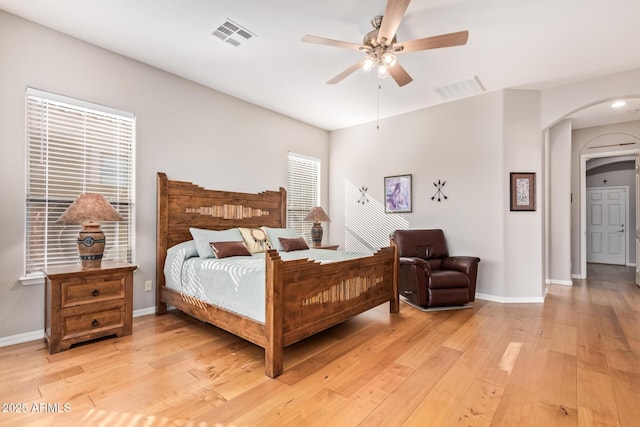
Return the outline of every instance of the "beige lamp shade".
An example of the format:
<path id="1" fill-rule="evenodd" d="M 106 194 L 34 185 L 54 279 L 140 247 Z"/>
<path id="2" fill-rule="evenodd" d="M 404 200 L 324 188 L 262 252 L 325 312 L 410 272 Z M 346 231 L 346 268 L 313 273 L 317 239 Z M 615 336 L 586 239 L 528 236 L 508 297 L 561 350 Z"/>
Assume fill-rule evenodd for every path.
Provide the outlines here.
<path id="1" fill-rule="evenodd" d="M 311 236 L 314 247 L 320 247 L 321 245 L 323 234 L 323 230 L 320 222 L 328 222 L 331 220 L 323 209 L 323 208 L 318 206 L 313 208 L 306 216 L 303 221 L 313 221 L 314 223 L 311 229 Z"/>
<path id="2" fill-rule="evenodd" d="M 105 235 L 100 228 L 100 222 L 109 221 L 123 221 L 124 219 L 108 201 L 101 194 L 91 193 L 84 193 L 79 196 L 60 217 L 56 222 L 66 224 L 82 224 L 82 228 L 78 236 L 78 250 L 82 267 L 84 269 L 93 269 L 100 268 L 106 241 Z"/>
<path id="3" fill-rule="evenodd" d="M 330 219 L 326 213 L 323 209 L 323 208 L 318 206 L 318 207 L 311 208 L 313 209 L 305 216 L 304 221 L 322 222 L 328 222 L 331 220 Z"/>
<path id="4" fill-rule="evenodd" d="M 103 195 L 95 193 L 83 193 L 70 205 L 57 221 L 58 223 L 69 224 L 81 224 L 85 222 L 120 221 L 125 220 L 106 199 Z"/>

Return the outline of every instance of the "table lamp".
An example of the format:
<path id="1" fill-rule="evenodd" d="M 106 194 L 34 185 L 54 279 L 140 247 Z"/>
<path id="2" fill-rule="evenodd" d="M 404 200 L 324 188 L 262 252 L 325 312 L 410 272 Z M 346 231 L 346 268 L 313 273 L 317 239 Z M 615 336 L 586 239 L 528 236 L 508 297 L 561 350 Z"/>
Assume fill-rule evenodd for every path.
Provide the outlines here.
<path id="1" fill-rule="evenodd" d="M 123 221 L 124 219 L 108 201 L 101 194 L 93 193 L 83 193 L 75 200 L 56 222 L 66 224 L 83 224 L 78 236 L 78 251 L 80 258 L 82 269 L 95 269 L 100 268 L 106 241 L 105 236 L 100 227 L 100 222 L 107 221 Z"/>
<path id="2" fill-rule="evenodd" d="M 311 236 L 314 247 L 320 247 L 323 235 L 323 229 L 320 222 L 329 222 L 330 219 L 323 209 L 324 208 L 318 206 L 313 208 L 306 216 L 303 221 L 313 221 L 313 225 L 311 229 Z"/>

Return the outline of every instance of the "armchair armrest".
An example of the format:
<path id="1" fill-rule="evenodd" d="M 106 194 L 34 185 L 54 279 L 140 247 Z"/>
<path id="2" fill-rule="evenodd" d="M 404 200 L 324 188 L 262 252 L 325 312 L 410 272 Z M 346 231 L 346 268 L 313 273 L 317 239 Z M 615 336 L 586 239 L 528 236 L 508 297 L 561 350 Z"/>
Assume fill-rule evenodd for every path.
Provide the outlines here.
<path id="1" fill-rule="evenodd" d="M 399 275 L 398 279 L 399 289 L 399 293 L 420 305 L 426 305 L 427 301 L 427 278 L 431 269 L 429 264 L 423 259 L 415 257 L 399 257 Z"/>
<path id="2" fill-rule="evenodd" d="M 469 301 L 473 302 L 475 299 L 478 264 L 481 258 L 469 256 L 455 256 L 443 259 L 443 268 L 459 271 L 466 274 L 469 279 Z"/>
<path id="3" fill-rule="evenodd" d="M 421 258 L 415 257 L 400 257 L 399 260 L 400 265 L 403 265 L 416 267 L 421 268 L 429 272 L 431 271 L 431 267 L 427 261 Z"/>
<path id="4" fill-rule="evenodd" d="M 477 264 L 480 262 L 480 258 L 476 257 L 468 256 L 454 256 L 452 257 L 447 257 L 443 259 L 443 269 L 454 270 L 462 272 L 468 275 L 472 270 L 473 268 L 477 268 Z"/>

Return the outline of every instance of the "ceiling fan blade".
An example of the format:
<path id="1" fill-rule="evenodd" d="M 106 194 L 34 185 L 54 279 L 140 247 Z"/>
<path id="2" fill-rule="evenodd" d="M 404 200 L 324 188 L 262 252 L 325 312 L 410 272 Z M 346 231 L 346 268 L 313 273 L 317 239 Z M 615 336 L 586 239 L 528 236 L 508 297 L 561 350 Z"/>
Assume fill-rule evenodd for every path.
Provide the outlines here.
<path id="1" fill-rule="evenodd" d="M 379 44 L 388 46 L 393 39 L 411 0 L 388 0 L 377 37 L 377 43 Z"/>
<path id="2" fill-rule="evenodd" d="M 418 39 L 400 43 L 396 43 L 394 46 L 394 52 L 398 54 L 424 50 L 448 47 L 465 45 L 468 39 L 468 30 L 440 35 Z"/>
<path id="3" fill-rule="evenodd" d="M 331 80 L 327 81 L 327 84 L 335 84 L 339 82 L 348 76 L 356 71 L 363 66 L 367 59 L 368 58 L 364 58 L 364 59 L 355 64 L 354 64 L 342 72 L 331 79 Z"/>
<path id="4" fill-rule="evenodd" d="M 407 71 L 397 62 L 389 69 L 389 73 L 398 85 L 400 87 L 401 87 L 409 83 L 413 80 L 411 76 L 407 73 Z"/>
<path id="5" fill-rule="evenodd" d="M 342 41 L 336 40 L 315 36 L 310 35 L 306 35 L 301 38 L 303 42 L 323 45 L 350 49 L 367 52 L 369 48 L 363 45 L 359 44 Z"/>

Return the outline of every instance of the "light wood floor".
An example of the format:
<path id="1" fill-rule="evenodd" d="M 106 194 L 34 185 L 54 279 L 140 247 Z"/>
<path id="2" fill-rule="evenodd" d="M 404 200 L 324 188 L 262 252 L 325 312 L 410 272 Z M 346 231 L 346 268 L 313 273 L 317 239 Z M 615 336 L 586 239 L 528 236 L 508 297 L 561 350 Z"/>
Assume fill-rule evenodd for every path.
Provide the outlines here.
<path id="1" fill-rule="evenodd" d="M 263 374 L 263 350 L 231 335 L 178 314 L 135 318 L 133 336 L 92 342 L 52 356 L 41 341 L 0 349 L 0 400 L 4 410 L 26 409 L 29 414 L 0 413 L 0 425 L 201 426 L 400 426 L 494 425 L 499 426 L 637 426 L 640 422 L 640 289 L 633 284 L 633 269 L 590 264 L 588 281 L 576 281 L 573 287 L 550 285 L 545 304 L 501 304 L 477 300 L 474 309 L 424 313 L 402 303 L 400 315 L 390 315 L 386 304 L 285 350 L 285 373 L 273 381 Z"/>

